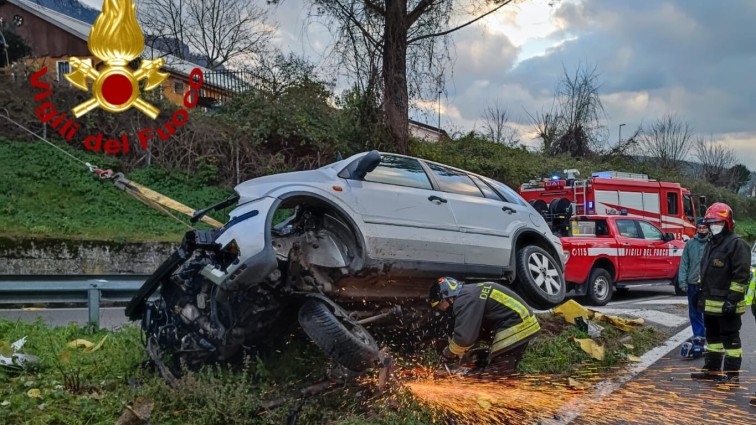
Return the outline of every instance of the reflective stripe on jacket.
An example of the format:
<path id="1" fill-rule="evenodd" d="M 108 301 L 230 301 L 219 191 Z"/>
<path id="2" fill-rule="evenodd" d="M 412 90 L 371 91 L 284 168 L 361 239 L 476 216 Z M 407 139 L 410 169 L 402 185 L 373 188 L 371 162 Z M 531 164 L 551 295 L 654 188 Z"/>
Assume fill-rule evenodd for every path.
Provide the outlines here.
<path id="1" fill-rule="evenodd" d="M 701 262 L 701 277 L 699 289 L 700 293 L 698 304 L 699 310 L 711 315 L 722 315 L 722 309 L 726 299 L 736 304 L 736 312 L 742 315 L 745 311 L 745 298 L 750 276 L 750 250 L 746 242 L 732 232 L 720 238 L 713 237 L 705 247 Z"/>
<path id="2" fill-rule="evenodd" d="M 491 352 L 503 350 L 510 348 L 529 337 L 534 335 L 540 330 L 540 326 L 532 312 L 525 302 L 511 290 L 499 284 L 491 282 L 486 282 L 475 284 L 465 284 L 453 304 L 455 319 L 454 332 L 449 345 L 450 351 L 457 355 L 462 355 L 473 346 L 478 339 L 482 328 L 486 328 L 495 331 L 494 339 L 492 343 Z"/>

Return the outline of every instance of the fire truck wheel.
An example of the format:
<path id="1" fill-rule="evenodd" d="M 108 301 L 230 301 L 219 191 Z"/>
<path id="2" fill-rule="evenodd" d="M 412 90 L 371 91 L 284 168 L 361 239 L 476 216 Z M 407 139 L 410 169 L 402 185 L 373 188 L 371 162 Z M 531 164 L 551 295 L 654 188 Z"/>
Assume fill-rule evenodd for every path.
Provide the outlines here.
<path id="1" fill-rule="evenodd" d="M 521 295 L 535 308 L 551 308 L 562 302 L 565 296 L 565 285 L 562 273 L 556 262 L 548 252 L 538 246 L 530 245 L 525 247 L 516 253 L 517 280 Z"/>
<path id="2" fill-rule="evenodd" d="M 593 269 L 587 282 L 588 286 L 587 290 L 586 299 L 588 305 L 599 306 L 605 305 L 612 299 L 613 285 L 611 274 L 606 269 L 597 267 Z"/>

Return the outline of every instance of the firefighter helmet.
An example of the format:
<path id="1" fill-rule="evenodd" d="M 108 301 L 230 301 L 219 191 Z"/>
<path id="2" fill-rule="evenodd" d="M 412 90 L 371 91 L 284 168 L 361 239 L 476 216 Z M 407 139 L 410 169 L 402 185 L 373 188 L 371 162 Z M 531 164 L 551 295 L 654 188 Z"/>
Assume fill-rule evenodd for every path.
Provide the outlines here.
<path id="1" fill-rule="evenodd" d="M 443 299 L 458 296 L 462 288 L 462 282 L 450 277 L 440 277 L 437 282 L 432 285 L 430 289 L 429 300 L 432 307 L 436 307 Z"/>
<path id="2" fill-rule="evenodd" d="M 726 222 L 729 231 L 733 231 L 734 224 L 733 213 L 731 208 L 727 204 L 721 203 L 714 203 L 708 208 L 704 217 L 704 222 L 709 224 L 722 221 Z"/>

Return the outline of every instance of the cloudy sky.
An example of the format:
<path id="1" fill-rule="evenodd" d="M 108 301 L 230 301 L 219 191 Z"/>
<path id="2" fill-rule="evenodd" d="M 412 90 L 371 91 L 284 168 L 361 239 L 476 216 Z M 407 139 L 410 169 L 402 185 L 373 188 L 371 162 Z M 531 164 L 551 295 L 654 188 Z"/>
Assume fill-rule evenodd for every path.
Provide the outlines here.
<path id="1" fill-rule="evenodd" d="M 691 125 L 696 133 L 722 141 L 736 150 L 739 161 L 756 171 L 756 77 L 756 2 L 749 0 L 710 1 L 696 0 L 521 0 L 515 7 L 506 6 L 495 14 L 455 34 L 455 56 L 441 101 L 442 127 L 465 132 L 480 126 L 480 118 L 486 106 L 498 101 L 505 105 L 527 143 L 536 144 L 527 134 L 529 129 L 527 113 L 549 108 L 564 65 L 569 71 L 584 63 L 597 66 L 602 100 L 607 114 L 606 123 L 610 140 L 617 141 L 619 124 L 625 123 L 624 137 L 640 125 L 651 123 L 665 113 L 677 113 Z M 271 13 L 279 28 L 275 41 L 281 49 L 298 53 L 325 67 L 330 38 L 326 29 L 317 24 L 307 24 L 307 0 L 286 0 Z M 419 103 L 428 107 L 428 113 L 414 112 L 415 118 L 436 125 L 438 103 L 435 97 Z M 83 0 L 99 8 L 102 0 Z"/>

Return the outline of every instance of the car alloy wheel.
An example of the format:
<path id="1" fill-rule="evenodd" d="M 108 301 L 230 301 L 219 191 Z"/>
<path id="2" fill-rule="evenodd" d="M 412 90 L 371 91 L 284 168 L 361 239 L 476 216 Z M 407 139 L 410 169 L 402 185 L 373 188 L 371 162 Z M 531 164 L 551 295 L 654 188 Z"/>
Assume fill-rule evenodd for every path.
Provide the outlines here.
<path id="1" fill-rule="evenodd" d="M 528 259 L 528 265 L 529 271 L 533 279 L 539 288 L 549 295 L 553 295 L 559 293 L 560 287 L 561 285 L 558 279 L 559 274 L 556 268 L 546 256 L 539 252 L 533 252 Z"/>

